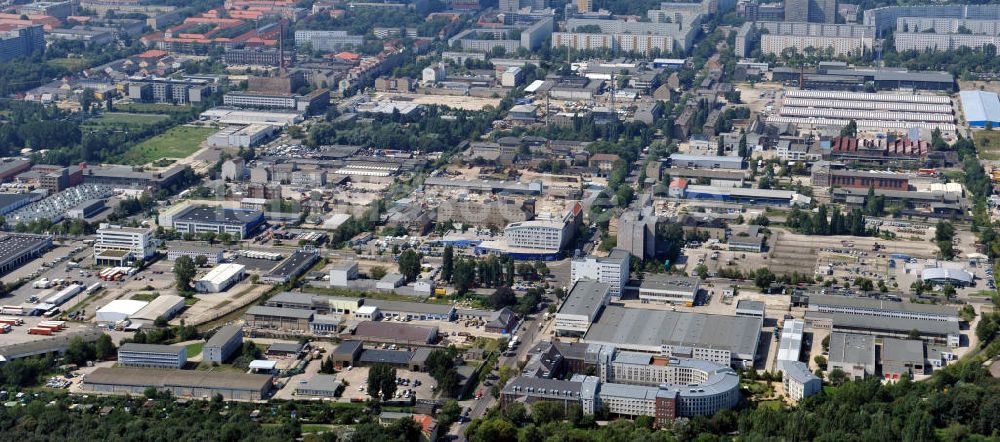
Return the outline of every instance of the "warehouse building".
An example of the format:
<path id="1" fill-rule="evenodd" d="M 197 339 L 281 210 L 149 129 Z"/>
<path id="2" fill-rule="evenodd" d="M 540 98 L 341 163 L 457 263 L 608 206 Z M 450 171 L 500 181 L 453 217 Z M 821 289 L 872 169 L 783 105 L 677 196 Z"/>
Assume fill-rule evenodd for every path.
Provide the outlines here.
<path id="1" fill-rule="evenodd" d="M 963 91 L 959 94 L 966 121 L 970 127 L 985 127 L 988 123 L 993 127 L 1000 127 L 1000 99 L 996 93 L 981 91 Z"/>
<path id="2" fill-rule="evenodd" d="M 828 365 L 829 370 L 839 369 L 843 371 L 852 379 L 864 379 L 862 378 L 876 374 L 876 363 L 875 340 L 873 336 L 848 333 L 835 332 L 830 335 Z"/>
<path id="3" fill-rule="evenodd" d="M 428 345 L 437 342 L 438 327 L 430 326 L 420 326 L 403 323 L 375 321 L 365 321 L 358 324 L 350 333 L 350 339 L 373 342 L 409 345 Z"/>
<path id="4" fill-rule="evenodd" d="M 17 234 L 2 234 L 0 237 L 0 275 L 6 274 L 33 260 L 49 249 L 52 245 L 52 237 L 43 235 Z"/>
<path id="5" fill-rule="evenodd" d="M 698 278 L 663 274 L 647 274 L 637 287 L 629 287 L 637 290 L 639 299 L 644 303 L 648 302 L 667 303 L 678 305 L 692 306 L 696 303 L 700 287 L 700 282 Z"/>
<path id="6" fill-rule="evenodd" d="M 269 272 L 261 277 L 259 281 L 270 284 L 284 284 L 300 276 L 319 260 L 319 254 L 313 250 L 301 249 L 296 251 Z"/>
<path id="7" fill-rule="evenodd" d="M 926 319 L 860 315 L 847 313 L 830 313 L 807 311 L 805 319 L 815 328 L 846 332 L 882 337 L 906 338 L 912 335 L 914 331 L 924 340 L 935 343 L 944 344 L 953 347 L 958 347 L 961 342 L 961 330 L 959 321 L 953 321 Z"/>
<path id="8" fill-rule="evenodd" d="M 417 320 L 430 320 L 451 321 L 455 319 L 455 306 L 451 304 L 434 304 L 415 302 L 386 300 L 366 298 L 363 302 L 365 306 L 372 306 L 377 307 L 380 315 L 385 318 L 390 319 Z"/>
<path id="9" fill-rule="evenodd" d="M 611 297 L 609 284 L 587 279 L 582 279 L 575 282 L 566 298 L 555 315 L 555 330 L 557 336 L 581 336 L 587 332 L 593 322 L 607 305 Z"/>
<path id="10" fill-rule="evenodd" d="M 89 327 L 72 328 L 60 334 L 24 342 L 0 345 L 0 365 L 18 359 L 51 354 L 60 355 L 64 353 L 73 339 L 79 337 L 86 343 L 93 342 L 105 334 L 100 329 Z"/>
<path id="11" fill-rule="evenodd" d="M 763 320 L 756 318 L 673 311 L 639 309 L 608 306 L 598 320 L 593 323 L 583 338 L 581 342 L 615 346 L 621 349 L 660 354 L 672 357 L 699 359 L 740 368 L 752 367 L 757 355 L 757 347 Z"/>
<path id="12" fill-rule="evenodd" d="M 205 232 L 218 234 L 229 233 L 236 239 L 245 239 L 259 226 L 264 223 L 264 217 L 261 211 L 253 210 L 190 205 L 180 204 L 160 214 L 158 220 L 160 225 L 166 228 L 171 228 L 180 233 L 200 234 Z"/>
<path id="13" fill-rule="evenodd" d="M 631 255 L 625 250 L 616 248 L 606 257 L 589 256 L 573 259 L 571 263 L 571 282 L 575 283 L 581 279 L 586 278 L 610 285 L 611 299 L 619 299 L 622 295 L 629 276 Z"/>
<path id="14" fill-rule="evenodd" d="M 222 363 L 229 359 L 232 354 L 240 349 L 242 345 L 243 332 L 241 327 L 237 325 L 228 325 L 221 328 L 207 341 L 203 347 L 202 353 L 204 361 Z"/>
<path id="15" fill-rule="evenodd" d="M 127 343 L 118 348 L 118 365 L 130 367 L 161 368 L 179 369 L 183 368 L 187 361 L 187 350 L 185 346 L 180 346 L 149 344 Z"/>
<path id="16" fill-rule="evenodd" d="M 333 265 L 330 271 L 330 285 L 333 287 L 348 287 L 348 281 L 357 279 L 358 275 L 358 266 L 356 261 L 350 260 L 348 261 L 342 261 Z"/>
<path id="17" fill-rule="evenodd" d="M 953 307 L 941 305 L 900 302 L 883 299 L 865 298 L 817 294 L 809 294 L 808 299 L 808 311 L 832 313 L 842 313 L 865 316 L 912 319 L 919 319 L 958 322 L 959 318 L 957 310 Z"/>
<path id="18" fill-rule="evenodd" d="M 177 398 L 200 399 L 207 400 L 219 394 L 226 400 L 245 401 L 257 401 L 266 399 L 273 387 L 272 376 L 265 375 L 210 371 L 182 370 L 157 370 L 134 368 L 100 368 L 83 376 L 81 387 L 83 391 L 99 394 L 126 394 L 141 397 L 148 388 L 154 388 L 159 391 L 169 393 Z"/>
<path id="19" fill-rule="evenodd" d="M 210 271 L 202 278 L 195 282 L 195 290 L 201 293 L 217 293 L 225 291 L 245 277 L 245 265 L 230 263 L 224 263 L 218 265 Z"/>
<path id="20" fill-rule="evenodd" d="M 924 374 L 927 367 L 924 342 L 917 340 L 884 338 L 881 343 L 878 353 L 882 377 L 888 381 L 898 381 L 903 374 L 913 379 L 914 374 Z"/>
<path id="21" fill-rule="evenodd" d="M 309 323 L 313 317 L 313 312 L 309 310 L 295 309 L 261 306 L 253 306 L 248 310 L 244 316 L 245 323 L 251 328 L 268 329 L 272 329 L 304 332 L 310 330 Z"/>
<path id="22" fill-rule="evenodd" d="M 805 325 L 804 321 L 795 319 L 786 319 L 783 325 L 780 337 L 777 359 L 777 364 L 778 370 L 784 372 L 786 364 L 798 362 L 801 354 L 804 331 Z"/>
<path id="23" fill-rule="evenodd" d="M 751 189 L 697 185 L 688 185 L 683 192 L 683 197 L 687 199 L 724 201 L 741 204 L 758 205 L 808 206 L 812 198 L 788 190 L 768 189 Z"/>
<path id="24" fill-rule="evenodd" d="M 127 299 L 117 299 L 98 309 L 96 312 L 95 320 L 100 323 L 107 323 L 112 324 L 127 319 L 141 310 L 146 307 L 149 303 L 144 301 Z"/>
<path id="25" fill-rule="evenodd" d="M 257 124 L 243 127 L 236 126 L 232 126 L 222 129 L 218 132 L 210 136 L 207 140 L 208 145 L 222 147 L 232 147 L 236 148 L 241 147 L 245 148 L 254 147 L 270 139 L 278 130 L 278 126 Z"/>
<path id="26" fill-rule="evenodd" d="M 141 309 L 134 314 L 130 315 L 129 319 L 134 320 L 146 321 L 149 323 L 153 323 L 159 318 L 169 321 L 179 312 L 185 308 L 185 300 L 182 296 L 172 295 L 160 294 Z"/>
<path id="27" fill-rule="evenodd" d="M 736 316 L 740 316 L 756 318 L 763 320 L 765 316 L 765 304 L 760 301 L 742 299 L 737 302 Z"/>
<path id="28" fill-rule="evenodd" d="M 294 392 L 295 396 L 305 397 L 336 398 L 344 387 L 343 382 L 337 379 L 334 375 L 317 374 L 310 378 L 300 381 L 296 384 Z"/>
<path id="29" fill-rule="evenodd" d="M 936 284 L 951 284 L 957 287 L 964 287 L 972 285 L 974 276 L 965 270 L 949 268 L 925 268 L 921 273 L 921 280 Z"/>

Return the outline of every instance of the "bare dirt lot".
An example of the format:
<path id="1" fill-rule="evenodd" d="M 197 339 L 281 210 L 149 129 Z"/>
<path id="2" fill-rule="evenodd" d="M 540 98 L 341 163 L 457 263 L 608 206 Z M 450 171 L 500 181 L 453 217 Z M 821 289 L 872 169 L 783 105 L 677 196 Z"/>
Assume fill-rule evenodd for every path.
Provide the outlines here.
<path id="1" fill-rule="evenodd" d="M 376 95 L 376 101 L 382 97 L 390 98 L 395 97 L 405 98 L 415 104 L 428 105 L 439 105 L 459 109 L 475 111 L 481 110 L 487 106 L 498 107 L 501 101 L 501 98 L 491 98 L 464 96 L 438 95 L 406 94 L 385 94 L 380 96 Z"/>

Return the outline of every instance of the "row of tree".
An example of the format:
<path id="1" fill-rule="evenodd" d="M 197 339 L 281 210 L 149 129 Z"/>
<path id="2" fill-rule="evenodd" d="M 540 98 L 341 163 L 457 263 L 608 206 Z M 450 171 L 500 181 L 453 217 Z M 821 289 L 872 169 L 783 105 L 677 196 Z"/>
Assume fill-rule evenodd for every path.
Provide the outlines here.
<path id="1" fill-rule="evenodd" d="M 796 207 L 789 212 L 785 222 L 786 226 L 800 233 L 808 235 L 838 235 L 871 236 L 874 232 L 866 228 L 865 218 L 860 208 L 851 209 L 845 216 L 836 205 L 829 208 L 825 205 L 820 205 L 813 215 L 803 211 Z"/>

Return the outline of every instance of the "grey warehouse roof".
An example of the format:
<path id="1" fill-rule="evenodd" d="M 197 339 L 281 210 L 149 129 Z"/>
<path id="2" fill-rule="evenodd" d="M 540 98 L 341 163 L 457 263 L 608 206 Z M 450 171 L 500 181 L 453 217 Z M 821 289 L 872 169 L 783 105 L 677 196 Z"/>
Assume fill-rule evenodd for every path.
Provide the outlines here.
<path id="1" fill-rule="evenodd" d="M 576 282 L 559 310 L 557 314 L 564 314 L 589 316 L 595 313 L 600 307 L 605 297 L 610 292 L 610 285 L 608 284 L 590 280 L 583 279 Z"/>
<path id="2" fill-rule="evenodd" d="M 667 291 L 673 291 L 692 292 L 697 291 L 699 284 L 698 278 L 663 274 L 649 274 L 641 281 L 640 290 Z"/>
<path id="3" fill-rule="evenodd" d="M 365 306 L 377 306 L 379 310 L 393 312 L 402 312 L 424 314 L 447 314 L 454 309 L 454 305 L 444 304 L 436 304 L 401 301 L 382 300 L 366 298 L 364 302 Z"/>
<path id="4" fill-rule="evenodd" d="M 597 321 L 593 323 L 584 337 L 584 342 L 613 344 L 623 348 L 658 349 L 662 345 L 672 345 L 693 346 L 728 350 L 735 354 L 745 356 L 755 355 L 759 338 L 762 322 L 761 318 L 731 316 L 684 312 L 637 309 L 609 306 Z"/>
<path id="5" fill-rule="evenodd" d="M 360 354 L 359 361 L 363 363 L 385 363 L 401 365 L 406 364 L 412 359 L 414 353 L 406 351 L 380 350 L 376 349 L 366 349 Z"/>
<path id="6" fill-rule="evenodd" d="M 184 346 L 165 345 L 155 344 L 127 343 L 119 347 L 119 351 L 134 352 L 159 353 L 167 353 L 176 354 L 185 349 Z"/>
<path id="7" fill-rule="evenodd" d="M 283 308 L 262 306 L 252 306 L 246 313 L 253 315 L 268 316 L 283 317 L 301 319 L 308 319 L 312 317 L 313 313 L 311 310 Z"/>
<path id="8" fill-rule="evenodd" d="M 951 321 L 915 318 L 899 318 L 880 316 L 871 316 L 830 312 L 815 312 L 809 311 L 806 315 L 806 319 L 823 318 L 832 320 L 834 329 L 843 329 L 873 331 L 883 331 L 906 334 L 912 330 L 916 330 L 922 334 L 939 336 L 958 335 L 960 331 L 959 321 Z"/>
<path id="9" fill-rule="evenodd" d="M 241 327 L 237 325 L 229 325 L 221 328 L 206 342 L 205 347 L 221 347 L 229 341 L 234 335 L 243 333 Z"/>
<path id="10" fill-rule="evenodd" d="M 174 221 L 181 221 L 233 225 L 241 225 L 254 220 L 261 216 L 262 212 L 255 210 L 239 209 L 215 207 L 199 206 L 194 206 L 177 216 Z"/>
<path id="11" fill-rule="evenodd" d="M 858 365 L 874 366 L 875 360 L 874 337 L 870 335 L 863 335 L 859 334 L 834 332 L 830 335 L 829 352 L 829 361 L 836 363 L 844 363 Z"/>

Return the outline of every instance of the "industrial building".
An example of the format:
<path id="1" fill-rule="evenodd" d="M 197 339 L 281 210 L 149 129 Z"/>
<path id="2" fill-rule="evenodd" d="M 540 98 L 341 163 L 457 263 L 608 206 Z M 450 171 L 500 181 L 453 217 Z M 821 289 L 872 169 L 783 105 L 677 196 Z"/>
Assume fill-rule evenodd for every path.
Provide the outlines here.
<path id="1" fill-rule="evenodd" d="M 160 318 L 168 321 L 186 307 L 184 298 L 176 295 L 160 294 L 141 309 L 128 317 L 132 320 L 144 321 L 151 324 Z"/>
<path id="2" fill-rule="evenodd" d="M 788 190 L 764 189 L 752 189 L 695 185 L 688 185 L 682 194 L 684 198 L 691 199 L 726 201 L 741 204 L 760 205 L 809 206 L 811 198 Z"/>
<path id="3" fill-rule="evenodd" d="M 971 273 L 961 269 L 947 268 L 938 267 L 940 268 L 925 268 L 921 273 L 921 280 L 935 284 L 951 284 L 957 287 L 963 287 L 972 286 L 974 277 Z"/>
<path id="4" fill-rule="evenodd" d="M 529 199 L 500 198 L 495 200 L 479 201 L 449 199 L 441 202 L 437 210 L 437 222 L 450 222 L 486 227 L 492 226 L 497 227 L 505 226 L 510 223 L 528 221 L 534 219 L 535 209 L 534 201 Z"/>
<path id="5" fill-rule="evenodd" d="M 801 354 L 804 331 L 805 325 L 804 321 L 796 319 L 785 319 L 780 336 L 778 352 L 776 361 L 778 370 L 784 372 L 787 364 L 798 362 Z"/>
<path id="6" fill-rule="evenodd" d="M 692 306 L 696 303 L 700 287 L 700 282 L 698 278 L 665 274 L 646 274 L 644 279 L 638 282 L 638 286 L 630 287 L 638 292 L 638 296 L 641 301 L 646 302 L 668 303 L 678 305 Z"/>
<path id="7" fill-rule="evenodd" d="M 839 369 L 843 371 L 852 379 L 861 379 L 876 374 L 876 357 L 875 340 L 873 336 L 848 333 L 841 333 L 835 332 L 830 335 L 828 365 L 829 370 Z"/>
<path id="8" fill-rule="evenodd" d="M 119 266 L 127 265 L 139 260 L 147 260 L 153 257 L 156 252 L 152 237 L 153 233 L 151 229 L 145 228 L 125 227 L 102 223 L 96 233 L 94 244 L 94 257 L 98 265 Z"/>
<path id="9" fill-rule="evenodd" d="M 595 281 L 588 279 L 581 279 L 576 281 L 555 316 L 555 329 L 557 336 L 582 336 L 590 327 L 611 299 L 610 284 Z"/>
<path id="10" fill-rule="evenodd" d="M 571 263 L 571 284 L 585 278 L 608 284 L 610 288 L 611 300 L 619 299 L 622 295 L 629 276 L 631 255 L 623 249 L 616 248 L 606 257 L 589 256 L 573 259 Z"/>
<path id="11" fill-rule="evenodd" d="M 261 282 L 272 284 L 284 284 L 300 276 L 319 260 L 319 255 L 315 250 L 298 249 L 275 267 L 260 278 Z"/>
<path id="12" fill-rule="evenodd" d="M 245 322 L 249 328 L 270 329 L 305 332 L 310 329 L 309 324 L 313 317 L 313 312 L 308 310 L 284 308 L 261 306 L 253 306 L 248 310 L 244 316 Z"/>
<path id="13" fill-rule="evenodd" d="M 82 328 L 76 327 L 54 336 L 50 336 L 24 342 L 0 345 L 0 365 L 18 359 L 49 354 L 60 355 L 64 353 L 73 339 L 78 337 L 86 343 L 93 342 L 105 334 L 97 328 L 87 327 Z"/>
<path id="14" fill-rule="evenodd" d="M 2 234 L 0 237 L 0 275 L 6 274 L 16 269 L 40 256 L 52 246 L 52 237 L 45 235 L 17 234 Z"/>
<path id="15" fill-rule="evenodd" d="M 882 316 L 876 316 L 837 312 L 821 312 L 807 311 L 805 319 L 814 328 L 884 337 L 908 338 L 915 332 L 920 338 L 930 342 L 944 344 L 953 347 L 958 347 L 961 342 L 961 329 L 958 321 Z"/>
<path id="16" fill-rule="evenodd" d="M 915 319 L 956 322 L 960 320 L 956 308 L 948 306 L 907 302 L 900 302 L 882 299 L 865 298 L 816 294 L 809 294 L 808 299 L 808 311 L 831 313 L 842 313 L 865 316 L 892 318 Z"/>
<path id="17" fill-rule="evenodd" d="M 582 342 L 616 346 L 622 349 L 662 354 L 673 357 L 698 359 L 738 367 L 752 367 L 757 355 L 757 346 L 763 321 L 758 318 L 673 311 L 651 310 L 608 306 L 583 337 Z"/>
<path id="18" fill-rule="evenodd" d="M 852 120 L 857 123 L 859 131 L 871 131 L 882 132 L 888 129 L 894 129 L 898 132 L 905 132 L 913 128 L 918 128 L 931 130 L 938 129 L 944 132 L 955 132 L 955 117 L 951 109 L 951 101 L 947 96 L 906 94 L 898 93 L 873 93 L 838 91 L 810 91 L 797 90 L 785 92 L 783 105 L 776 115 L 768 117 L 768 123 L 792 123 L 813 126 L 842 127 Z M 888 107 L 892 110 L 865 109 L 865 107 L 872 108 Z M 858 103 L 868 103 L 859 106 Z"/>
<path id="19" fill-rule="evenodd" d="M 362 321 L 349 332 L 349 339 L 374 342 L 410 345 L 428 345 L 437 342 L 438 332 L 438 326 L 419 326 L 406 323 L 374 321 Z"/>
<path id="20" fill-rule="evenodd" d="M 176 205 L 159 215 L 158 224 L 166 228 L 171 228 L 180 233 L 199 234 L 205 232 L 218 234 L 225 233 L 231 234 L 237 240 L 246 238 L 259 226 L 264 223 L 264 217 L 262 211 L 181 204 Z"/>
<path id="21" fill-rule="evenodd" d="M 145 301 L 126 299 L 118 299 L 110 302 L 96 311 L 95 320 L 100 323 L 104 323 L 113 324 L 119 321 L 124 321 L 141 310 L 146 307 L 149 303 Z"/>
<path id="22" fill-rule="evenodd" d="M 959 95 L 966 121 L 970 127 L 984 127 L 988 124 L 995 128 L 1000 126 L 1000 99 L 996 93 L 983 91 L 961 91 Z"/>
<path id="23" fill-rule="evenodd" d="M 652 207 L 645 207 L 639 210 L 632 209 L 624 211 L 618 220 L 617 243 L 618 248 L 628 252 L 640 260 L 656 256 L 656 229 L 658 218 L 653 211 Z"/>
<path id="24" fill-rule="evenodd" d="M 742 316 L 756 318 L 763 320 L 765 316 L 765 306 L 764 302 L 745 299 L 742 299 L 737 302 L 736 312 L 736 316 Z"/>
<path id="25" fill-rule="evenodd" d="M 202 278 L 195 282 L 195 290 L 201 293 L 216 293 L 225 291 L 245 277 L 245 265 L 230 263 L 224 263 L 218 265 L 210 271 Z"/>
<path id="26" fill-rule="evenodd" d="M 927 367 L 924 342 L 917 340 L 889 338 L 884 338 L 879 346 L 879 362 L 881 374 L 886 381 L 898 381 L 901 376 L 905 375 L 912 379 L 915 374 L 924 374 Z"/>
<path id="27" fill-rule="evenodd" d="M 158 368 L 166 368 L 179 369 L 183 368 L 187 361 L 187 350 L 185 346 L 180 346 L 149 344 L 127 343 L 118 348 L 118 364 L 122 366 L 133 367 Z"/>
<path id="28" fill-rule="evenodd" d="M 141 397 L 148 388 L 153 388 L 161 392 L 168 392 L 176 398 L 202 399 L 207 400 L 219 394 L 226 400 L 247 401 L 257 401 L 266 399 L 273 388 L 272 376 L 266 375 L 211 371 L 183 370 L 156 370 L 136 368 L 99 368 L 83 376 L 81 387 L 83 391 L 99 394 L 127 394 Z"/>
<path id="29" fill-rule="evenodd" d="M 278 130 L 277 126 L 259 124 L 242 127 L 236 126 L 227 127 L 212 135 L 207 140 L 207 144 L 211 146 L 226 147 L 241 147 L 245 148 L 254 147 L 270 139 Z"/>
<path id="30" fill-rule="evenodd" d="M 377 307 L 380 316 L 390 319 L 419 320 L 432 320 L 451 321 L 455 319 L 455 306 L 450 304 L 435 304 L 416 302 L 386 300 L 366 298 L 363 302 L 365 306 L 370 306 Z"/>
<path id="31" fill-rule="evenodd" d="M 301 381 L 295 386 L 294 395 L 300 397 L 309 397 L 336 398 L 341 390 L 344 388 L 344 384 L 333 375 L 316 374 L 310 378 Z"/>
<path id="32" fill-rule="evenodd" d="M 852 170 L 845 168 L 834 168 L 829 162 L 817 162 L 812 169 L 811 177 L 813 186 L 852 188 L 866 190 L 870 188 L 884 190 L 909 191 L 909 176 L 904 174 L 889 172 L 872 172 Z"/>
<path id="33" fill-rule="evenodd" d="M 215 265 L 223 262 L 224 258 L 223 250 L 214 248 L 195 247 L 179 244 L 171 244 L 167 254 L 168 261 L 174 261 L 181 256 L 187 256 L 194 260 L 200 256 L 204 256 L 208 265 Z"/>
<path id="34" fill-rule="evenodd" d="M 221 328 L 204 344 L 202 352 L 203 357 L 203 361 L 223 363 L 235 352 L 241 348 L 243 335 L 242 328 L 238 325 L 228 325 Z"/>

